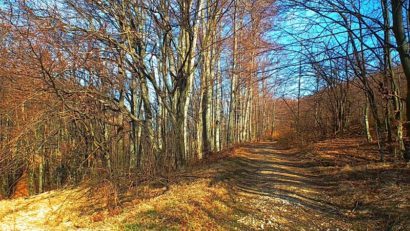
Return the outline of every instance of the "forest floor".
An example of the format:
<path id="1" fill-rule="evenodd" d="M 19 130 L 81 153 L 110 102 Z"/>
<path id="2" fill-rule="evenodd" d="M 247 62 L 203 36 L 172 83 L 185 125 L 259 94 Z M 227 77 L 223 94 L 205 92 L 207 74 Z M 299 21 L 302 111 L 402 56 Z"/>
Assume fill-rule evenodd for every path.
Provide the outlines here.
<path id="1" fill-rule="evenodd" d="M 86 184 L 82 187 L 53 191 L 28 198 L 0 201 L 0 230 L 191 230 L 410 230 L 410 165 L 403 163 L 380 163 L 374 146 L 366 144 L 359 139 L 337 139 L 320 142 L 303 149 L 285 148 L 271 142 L 244 145 L 237 148 L 230 154 L 171 176 L 139 183 L 135 186 L 130 185 L 126 190 L 116 189 L 110 182 L 101 183 L 92 187 Z"/>

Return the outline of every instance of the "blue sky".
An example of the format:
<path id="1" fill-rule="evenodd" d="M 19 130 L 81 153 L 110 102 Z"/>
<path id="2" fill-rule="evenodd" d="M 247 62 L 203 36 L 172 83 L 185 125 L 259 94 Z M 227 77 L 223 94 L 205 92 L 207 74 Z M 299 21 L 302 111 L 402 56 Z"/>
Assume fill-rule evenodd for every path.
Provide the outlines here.
<path id="1" fill-rule="evenodd" d="M 345 28 L 337 23 L 342 18 L 333 10 L 331 5 L 326 5 L 320 1 L 315 0 L 308 2 L 308 5 L 316 9 L 321 9 L 317 12 L 305 9 L 297 9 L 287 10 L 280 13 L 277 24 L 273 30 L 269 34 L 269 38 L 279 44 L 284 49 L 281 51 L 275 51 L 270 54 L 272 60 L 280 60 L 276 66 L 272 66 L 271 73 L 278 78 L 284 79 L 287 83 L 276 89 L 277 96 L 295 97 L 297 93 L 297 85 L 299 73 L 299 64 L 302 63 L 302 70 L 303 75 L 302 80 L 302 94 L 307 95 L 312 94 L 315 88 L 316 80 L 308 59 L 310 53 L 314 53 L 314 59 L 328 65 L 324 60 L 329 58 L 323 54 L 325 47 L 334 51 L 333 57 L 340 56 L 340 60 L 345 56 L 345 52 L 341 48 L 347 49 L 343 45 L 347 43 L 348 34 Z M 357 11 L 360 6 L 360 13 L 370 18 L 363 18 L 368 25 L 374 23 L 373 19 L 381 20 L 381 5 L 380 1 L 374 0 L 361 0 L 362 6 L 355 4 L 347 5 L 347 8 L 352 11 Z M 369 72 L 377 72 L 380 68 L 380 64 L 376 58 L 376 55 L 369 51 L 380 46 L 375 36 L 364 33 L 363 36 L 365 42 L 364 51 L 369 60 L 365 60 L 368 65 Z M 359 37 L 359 28 L 356 17 L 351 17 L 351 27 L 355 34 Z M 383 37 L 383 31 L 377 31 L 378 35 Z M 352 53 L 352 47 L 349 45 L 349 53 Z M 352 0 L 353 4 L 359 1 Z M 329 4 L 337 4 L 336 1 Z"/>

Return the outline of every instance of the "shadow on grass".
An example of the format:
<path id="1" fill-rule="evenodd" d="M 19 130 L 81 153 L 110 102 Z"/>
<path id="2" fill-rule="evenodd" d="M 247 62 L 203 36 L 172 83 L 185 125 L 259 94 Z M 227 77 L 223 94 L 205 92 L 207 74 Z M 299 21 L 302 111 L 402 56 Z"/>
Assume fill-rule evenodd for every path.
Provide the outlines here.
<path id="1" fill-rule="evenodd" d="M 238 215 L 250 213 L 252 211 L 245 211 L 240 208 L 237 208 L 237 205 L 230 200 L 222 198 L 215 194 L 210 195 L 214 203 L 217 202 L 223 205 L 224 208 L 229 208 L 228 211 L 234 211 L 229 213 L 227 211 L 216 206 L 211 207 L 207 206 L 205 201 L 173 201 L 176 203 L 171 203 L 158 209 L 151 209 L 144 212 L 137 213 L 133 222 L 129 223 L 124 226 L 124 229 L 129 231 L 138 230 L 189 230 L 240 230 L 251 230 L 253 228 L 239 222 L 237 220 Z M 185 207 L 194 207 L 193 211 L 184 210 Z M 198 218 L 197 214 L 202 214 Z M 200 219 L 201 216 L 204 219 Z"/>

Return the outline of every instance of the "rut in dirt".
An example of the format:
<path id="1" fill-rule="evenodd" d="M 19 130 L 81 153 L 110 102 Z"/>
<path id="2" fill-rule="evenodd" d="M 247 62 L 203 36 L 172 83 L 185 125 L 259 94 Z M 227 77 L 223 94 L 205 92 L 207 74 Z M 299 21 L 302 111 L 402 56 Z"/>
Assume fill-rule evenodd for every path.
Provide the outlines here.
<path id="1" fill-rule="evenodd" d="M 299 205 L 321 212 L 339 216 L 348 208 L 341 208 L 325 201 L 316 198 L 317 195 L 325 192 L 331 192 L 337 189 L 337 183 L 324 176 L 317 173 L 316 169 L 319 165 L 311 161 L 301 160 L 299 153 L 292 150 L 278 147 L 273 143 L 262 143 L 243 146 L 243 151 L 238 153 L 238 156 L 233 159 L 234 164 L 230 167 L 226 164 L 226 170 L 216 177 L 215 181 L 222 180 L 228 180 L 234 189 L 238 191 L 250 194 L 280 198 Z M 227 162 L 231 166 L 232 162 Z M 289 190 L 283 189 L 288 187 Z"/>

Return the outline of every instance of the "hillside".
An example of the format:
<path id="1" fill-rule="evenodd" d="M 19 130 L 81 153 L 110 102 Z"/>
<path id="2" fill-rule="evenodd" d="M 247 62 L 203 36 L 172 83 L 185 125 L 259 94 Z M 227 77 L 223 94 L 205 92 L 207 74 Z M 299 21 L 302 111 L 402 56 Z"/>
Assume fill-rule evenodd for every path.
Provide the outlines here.
<path id="1" fill-rule="evenodd" d="M 94 185 L 85 183 L 80 187 L 48 192 L 32 197 L 0 201 L 0 230 L 9 230 L 251 230 L 322 230 L 338 228 L 342 230 L 406 230 L 410 225 L 410 166 L 402 163 L 377 163 L 374 157 L 374 147 L 366 144 L 361 139 L 339 139 L 320 142 L 305 149 L 284 148 L 277 144 L 269 142 L 243 145 L 224 157 L 215 161 L 207 167 L 203 164 L 167 177 L 139 183 L 136 187 L 131 185 L 126 189 L 115 189 L 108 181 Z"/>

